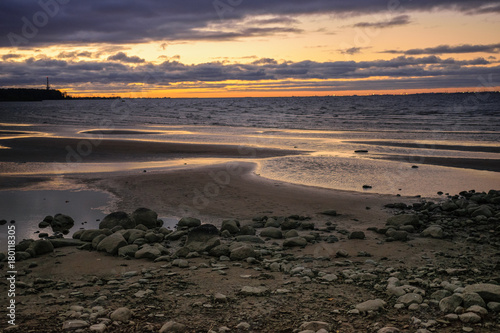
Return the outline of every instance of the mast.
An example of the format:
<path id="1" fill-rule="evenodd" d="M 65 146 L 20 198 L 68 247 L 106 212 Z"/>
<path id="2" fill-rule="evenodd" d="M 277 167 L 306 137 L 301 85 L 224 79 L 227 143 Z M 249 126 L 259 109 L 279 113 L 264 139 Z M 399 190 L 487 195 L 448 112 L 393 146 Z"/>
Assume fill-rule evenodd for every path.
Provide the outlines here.
<path id="1" fill-rule="evenodd" d="M 50 90 L 49 79 L 49 77 L 47 77 L 46 80 L 47 81 L 46 86 L 46 90 Z"/>

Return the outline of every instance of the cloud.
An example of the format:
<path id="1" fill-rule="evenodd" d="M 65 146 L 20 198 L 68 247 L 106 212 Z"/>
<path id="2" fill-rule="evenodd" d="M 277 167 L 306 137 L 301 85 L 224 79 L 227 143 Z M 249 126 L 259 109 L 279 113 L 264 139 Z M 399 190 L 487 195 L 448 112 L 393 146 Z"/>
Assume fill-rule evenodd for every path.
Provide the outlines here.
<path id="1" fill-rule="evenodd" d="M 116 92 L 134 90 L 138 83 L 145 83 L 148 90 L 163 89 L 177 89 L 188 87 L 198 89 L 209 87 L 230 88 L 263 91 L 267 89 L 303 91 L 314 90 L 360 90 L 467 87 L 473 87 L 482 84 L 478 79 L 491 77 L 492 86 L 500 79 L 500 67 L 483 58 L 460 60 L 429 55 L 424 57 L 399 56 L 388 60 L 315 62 L 317 61 L 279 61 L 269 58 L 249 59 L 250 63 L 217 61 L 198 64 L 186 64 L 174 59 L 170 59 L 159 64 L 149 62 L 137 63 L 110 60 L 106 61 L 90 60 L 86 61 L 60 60 L 42 57 L 16 61 L 0 62 L 0 71 L 2 75 L 2 86 L 34 86 L 34 78 L 50 77 L 55 89 L 72 89 Z M 125 54 L 117 58 L 133 58 Z"/>
<path id="2" fill-rule="evenodd" d="M 412 55 L 435 54 L 450 54 L 473 53 L 483 52 L 486 53 L 500 53 L 500 43 L 495 44 L 477 45 L 466 44 L 455 46 L 446 45 L 442 45 L 435 47 L 426 48 L 420 49 L 411 49 L 402 51 L 396 50 L 388 50 L 381 52 L 384 53 L 399 54 Z"/>
<path id="3" fill-rule="evenodd" d="M 400 15 L 388 20 L 377 22 L 360 22 L 353 25 L 353 27 L 364 28 L 376 28 L 380 29 L 384 28 L 388 28 L 396 26 L 406 25 L 411 23 L 410 18 L 408 15 Z"/>
<path id="4" fill-rule="evenodd" d="M 362 47 L 350 47 L 352 48 L 340 49 L 338 51 L 339 53 L 347 55 L 352 55 L 361 53 L 361 50 L 366 48 Z"/>
<path id="5" fill-rule="evenodd" d="M 140 58 L 137 56 L 130 56 L 132 57 L 127 56 L 124 52 L 119 52 L 114 55 L 108 57 L 107 60 L 116 61 L 127 63 L 134 63 L 136 64 L 145 62 L 145 59 Z"/>
<path id="6" fill-rule="evenodd" d="M 65 52 L 60 52 L 57 56 L 57 58 L 61 59 L 65 59 L 81 57 L 91 58 L 92 57 L 92 53 L 87 51 L 77 52 L 78 51 L 69 52 L 63 51 Z"/>
<path id="7" fill-rule="evenodd" d="M 13 54 L 12 53 L 8 54 L 2 55 L 2 60 L 6 61 L 10 59 L 14 59 L 22 57 L 22 55 L 18 54 Z"/>
<path id="8" fill-rule="evenodd" d="M 0 47 L 47 45 L 62 44 L 85 44 L 108 43 L 120 44 L 156 41 L 166 42 L 188 40 L 233 40 L 248 37 L 265 36 L 287 33 L 301 33 L 293 25 L 299 15 L 328 14 L 339 16 L 349 16 L 379 13 L 406 13 L 414 11 L 452 10 L 470 14 L 478 14 L 496 9 L 498 5 L 497 1 L 480 0 L 429 0 L 407 1 L 367 0 L 313 0 L 309 1 L 291 0 L 214 1 L 200 0 L 183 1 L 177 0 L 169 1 L 147 0 L 138 1 L 130 0 L 97 0 L 73 1 L 61 5 L 59 1 L 17 0 L 1 0 L 0 5 Z M 359 24 L 373 24 L 377 27 L 385 27 L 406 24 L 405 15 L 386 22 L 363 22 Z M 244 21 L 252 22 L 248 27 L 241 27 L 236 23 Z M 226 5 L 221 9 L 213 4 L 221 2 Z"/>

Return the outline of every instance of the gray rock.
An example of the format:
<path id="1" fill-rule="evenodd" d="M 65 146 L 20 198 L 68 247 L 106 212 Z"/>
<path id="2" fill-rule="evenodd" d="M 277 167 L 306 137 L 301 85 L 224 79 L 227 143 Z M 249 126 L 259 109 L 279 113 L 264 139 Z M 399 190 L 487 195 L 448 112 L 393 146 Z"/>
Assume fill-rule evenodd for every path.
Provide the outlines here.
<path id="1" fill-rule="evenodd" d="M 430 237 L 439 239 L 443 238 L 444 235 L 442 227 L 438 225 L 432 225 L 422 231 L 421 236 L 426 237 Z"/>
<path id="2" fill-rule="evenodd" d="M 247 244 L 243 244 L 240 246 L 236 247 L 233 249 L 231 249 L 230 255 L 230 259 L 234 261 L 240 261 L 246 259 L 250 257 L 256 257 L 256 253 L 252 246 Z"/>
<path id="3" fill-rule="evenodd" d="M 137 226 L 141 224 L 145 226 L 149 229 L 153 229 L 160 225 L 158 225 L 158 217 L 157 213 L 147 208 L 137 208 L 132 214 L 132 218 Z"/>
<path id="4" fill-rule="evenodd" d="M 136 225 L 136 224 L 127 213 L 119 211 L 120 212 L 114 212 L 108 215 L 101 221 L 99 225 L 99 229 L 111 229 L 118 225 L 123 227 L 125 229 L 133 229 Z"/>
<path id="5" fill-rule="evenodd" d="M 255 228 L 251 225 L 245 225 L 240 228 L 240 235 L 255 235 L 256 233 L 256 232 Z"/>
<path id="6" fill-rule="evenodd" d="M 96 237 L 92 240 L 92 245 L 93 249 L 97 249 L 98 245 L 103 239 L 107 237 L 105 234 L 102 234 Z"/>
<path id="7" fill-rule="evenodd" d="M 402 332 L 398 329 L 394 327 L 385 327 L 380 329 L 376 332 L 379 333 L 398 333 Z"/>
<path id="8" fill-rule="evenodd" d="M 486 302 L 500 302 L 500 285 L 482 283 L 480 284 L 476 284 L 470 285 L 465 287 L 464 293 L 477 293 Z"/>
<path id="9" fill-rule="evenodd" d="M 62 214 L 56 214 L 53 219 L 51 223 L 52 230 L 55 232 L 63 232 L 70 229 L 74 226 L 74 220 L 69 216 Z"/>
<path id="10" fill-rule="evenodd" d="M 62 328 L 63 331 L 67 331 L 83 329 L 88 327 L 89 325 L 89 323 L 83 320 L 70 320 L 64 322 Z"/>
<path id="11" fill-rule="evenodd" d="M 421 295 L 419 294 L 413 293 L 409 293 L 399 297 L 397 302 L 402 304 L 406 306 L 407 307 L 411 305 L 412 304 L 421 304 L 423 301 L 423 299 Z"/>
<path id="12" fill-rule="evenodd" d="M 177 224 L 177 228 L 180 229 L 184 227 L 190 228 L 197 227 L 201 225 L 201 221 L 199 219 L 190 217 L 182 217 Z"/>
<path id="13" fill-rule="evenodd" d="M 382 309 L 386 304 L 386 302 L 381 299 L 376 299 L 372 300 L 369 300 L 362 303 L 356 305 L 355 308 L 362 313 L 372 311 L 378 311 Z"/>
<path id="14" fill-rule="evenodd" d="M 81 230 L 76 230 L 78 231 L 74 232 L 72 238 L 75 239 L 80 239 L 82 234 L 87 230 L 79 229 Z"/>
<path id="15" fill-rule="evenodd" d="M 393 226 L 398 227 L 404 225 L 412 225 L 416 227 L 420 224 L 420 222 L 418 216 L 414 215 L 406 214 L 403 214 L 399 215 L 393 216 L 387 219 L 386 224 L 388 226 Z"/>
<path id="16" fill-rule="evenodd" d="M 283 231 L 286 230 L 290 230 L 298 228 L 300 226 L 300 222 L 295 220 L 287 219 L 285 219 L 281 224 L 281 226 L 280 226 Z"/>
<path id="17" fill-rule="evenodd" d="M 301 237 L 294 237 L 292 238 L 286 239 L 283 243 L 283 247 L 303 247 L 307 245 L 307 241 L 305 238 Z"/>
<path id="18" fill-rule="evenodd" d="M 114 321 L 119 321 L 125 323 L 129 321 L 132 315 L 133 314 L 131 310 L 126 307 L 121 307 L 112 312 L 110 316 L 110 319 Z"/>
<path id="19" fill-rule="evenodd" d="M 456 294 L 443 298 L 439 303 L 439 307 L 442 312 L 446 313 L 450 313 L 454 312 L 456 308 L 462 304 L 463 298 Z"/>
<path id="20" fill-rule="evenodd" d="M 321 213 L 321 214 L 329 216 L 337 216 L 337 211 L 335 210 L 327 210 L 322 212 Z"/>
<path id="21" fill-rule="evenodd" d="M 130 244 L 132 245 L 128 245 L 121 247 L 118 251 L 118 255 L 122 257 L 127 257 L 125 256 L 131 257 L 135 257 L 135 253 L 138 251 L 139 247 L 139 246 L 135 244 Z"/>
<path id="22" fill-rule="evenodd" d="M 184 325 L 173 321 L 169 321 L 169 322 L 164 323 L 159 332 L 160 333 L 182 333 L 187 332 L 187 327 Z"/>
<path id="23" fill-rule="evenodd" d="M 43 221 L 39 223 L 38 226 L 40 228 L 46 228 L 50 226 L 50 223 L 46 221 Z"/>
<path id="24" fill-rule="evenodd" d="M 441 206 L 441 209 L 445 211 L 453 211 L 459 208 L 453 201 L 446 201 L 448 202 L 444 202 Z"/>
<path id="25" fill-rule="evenodd" d="M 479 306 L 483 308 L 486 308 L 486 304 L 482 297 L 479 294 L 475 293 L 467 292 L 462 295 L 463 301 L 463 305 L 466 309 L 472 306 Z"/>
<path id="26" fill-rule="evenodd" d="M 145 239 L 147 243 L 157 243 L 162 241 L 164 237 L 164 235 L 159 233 L 157 233 L 150 231 L 151 232 L 147 232 L 144 236 L 144 240 Z"/>
<path id="27" fill-rule="evenodd" d="M 204 224 L 190 230 L 187 236 L 185 247 L 189 248 L 191 252 L 196 252 L 200 253 L 207 252 L 211 249 L 219 245 L 220 245 L 219 231 L 214 225 L 208 224 Z"/>
<path id="28" fill-rule="evenodd" d="M 226 230 L 231 234 L 234 235 L 240 233 L 240 225 L 239 221 L 235 220 L 226 220 L 222 222 L 221 231 L 222 232 Z"/>
<path id="29" fill-rule="evenodd" d="M 292 229 L 292 230 L 287 231 L 284 236 L 286 238 L 291 238 L 298 237 L 299 235 L 297 231 Z"/>
<path id="30" fill-rule="evenodd" d="M 240 290 L 240 294 L 247 296 L 264 296 L 269 293 L 269 289 L 266 287 L 260 286 L 262 287 L 257 287 L 245 286 Z"/>
<path id="31" fill-rule="evenodd" d="M 153 260 L 161 256 L 162 254 L 161 250 L 153 246 L 149 245 L 145 245 L 135 253 L 135 258 L 138 259 L 149 259 Z"/>
<path id="32" fill-rule="evenodd" d="M 106 235 L 107 231 L 110 232 L 106 229 L 90 229 L 88 230 L 84 230 L 80 236 L 79 239 L 86 242 L 92 242 L 94 238 L 98 236 L 103 234 Z"/>
<path id="33" fill-rule="evenodd" d="M 174 241 L 178 240 L 184 236 L 187 235 L 188 231 L 184 230 L 179 230 L 174 232 L 173 232 L 166 236 L 166 239 L 169 240 Z"/>
<path id="34" fill-rule="evenodd" d="M 54 247 L 52 243 L 48 240 L 38 240 L 31 243 L 30 248 L 34 251 L 35 255 L 41 255 L 49 253 L 51 253 L 54 251 Z"/>
<path id="35" fill-rule="evenodd" d="M 461 321 L 464 323 L 476 323 L 481 322 L 481 317 L 475 313 L 471 312 L 465 312 L 467 313 L 460 314 L 459 317 L 460 321 Z"/>
<path id="36" fill-rule="evenodd" d="M 246 235 L 242 235 L 240 236 L 236 236 L 236 241 L 239 242 L 247 242 L 260 244 L 264 244 L 265 242 L 264 240 L 257 236 Z"/>
<path id="37" fill-rule="evenodd" d="M 325 322 L 317 321 L 313 321 L 311 322 L 305 322 L 298 328 L 301 330 L 310 330 L 315 332 L 323 329 L 324 330 L 330 330 L 330 324 L 329 324 Z"/>
<path id="38" fill-rule="evenodd" d="M 221 244 L 209 250 L 209 254 L 212 256 L 216 257 L 225 256 L 229 257 L 230 255 L 230 251 L 228 246 L 224 244 Z"/>
<path id="39" fill-rule="evenodd" d="M 145 231 L 137 229 L 128 229 L 123 235 L 129 244 L 133 244 L 134 241 L 140 238 L 144 238 L 144 237 L 146 233 Z"/>
<path id="40" fill-rule="evenodd" d="M 120 248 L 129 244 L 127 242 L 124 238 L 120 233 L 115 233 L 109 236 L 108 236 L 101 241 L 98 245 L 97 250 L 100 251 L 104 251 L 110 254 L 117 254 L 119 249 Z"/>
<path id="41" fill-rule="evenodd" d="M 100 324 L 95 324 L 89 327 L 89 330 L 92 332 L 96 332 L 101 333 L 106 331 L 107 327 L 104 323 L 98 323 Z"/>
<path id="42" fill-rule="evenodd" d="M 487 304 L 487 308 L 492 311 L 495 312 L 500 312 L 500 302 L 490 302 L 488 303 Z"/>
<path id="43" fill-rule="evenodd" d="M 359 239 L 361 240 L 366 238 L 365 233 L 362 231 L 353 231 L 355 232 L 351 232 L 348 237 L 350 239 Z"/>
<path id="44" fill-rule="evenodd" d="M 408 232 L 402 230 L 398 230 L 390 229 L 386 232 L 386 236 L 391 238 L 395 240 L 396 241 L 407 241 L 408 239 Z"/>
<path id="45" fill-rule="evenodd" d="M 493 216 L 493 214 L 491 210 L 488 206 L 482 205 L 484 206 L 481 206 L 477 209 L 472 212 L 471 216 L 474 217 L 482 215 L 488 218 Z"/>
<path id="46" fill-rule="evenodd" d="M 451 296 L 453 294 L 449 291 L 444 289 L 440 289 L 442 290 L 438 290 L 431 294 L 431 299 L 439 301 L 441 301 L 443 298 Z"/>
<path id="47" fill-rule="evenodd" d="M 281 230 L 275 227 L 267 227 L 263 229 L 262 229 L 260 233 L 260 237 L 267 237 L 276 239 L 280 239 L 283 238 L 283 235 Z"/>

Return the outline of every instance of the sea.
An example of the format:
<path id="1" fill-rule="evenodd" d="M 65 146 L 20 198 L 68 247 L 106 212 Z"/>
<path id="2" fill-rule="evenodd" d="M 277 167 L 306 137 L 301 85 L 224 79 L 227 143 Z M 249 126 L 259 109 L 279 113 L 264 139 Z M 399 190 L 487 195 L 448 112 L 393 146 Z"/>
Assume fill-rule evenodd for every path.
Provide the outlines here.
<path id="1" fill-rule="evenodd" d="M 486 191 L 500 188 L 500 93 L 495 92 L 473 93 L 355 96 L 300 97 L 273 98 L 109 99 L 69 100 L 34 102 L 0 102 L 0 180 L 6 176 L 20 177 L 59 173 L 120 172 L 148 168 L 158 170 L 182 167 L 179 161 L 170 159 L 129 163 L 80 163 L 66 170 L 51 163 L 2 162 L 2 150 L 10 147 L 2 145 L 2 139 L 20 137 L 57 137 L 114 139 L 194 143 L 226 144 L 287 149 L 305 152 L 297 155 L 251 160 L 257 164 L 256 173 L 263 177 L 305 185 L 342 190 L 439 199 L 464 190 Z M 69 188 L 59 184 L 53 188 L 16 190 L 9 189 L 0 181 L 0 220 L 27 220 L 32 225 L 54 211 L 74 211 L 71 202 L 85 202 L 80 213 L 92 225 L 107 213 L 105 202 L 113 200 L 107 193 L 101 198 L 82 188 Z M 226 162 L 227 159 L 208 159 L 201 157 L 190 162 L 197 164 Z M 33 227 L 22 236 L 41 231 Z M 69 193 L 78 197 L 67 201 Z M 47 202 L 55 202 L 55 207 L 48 206 Z"/>

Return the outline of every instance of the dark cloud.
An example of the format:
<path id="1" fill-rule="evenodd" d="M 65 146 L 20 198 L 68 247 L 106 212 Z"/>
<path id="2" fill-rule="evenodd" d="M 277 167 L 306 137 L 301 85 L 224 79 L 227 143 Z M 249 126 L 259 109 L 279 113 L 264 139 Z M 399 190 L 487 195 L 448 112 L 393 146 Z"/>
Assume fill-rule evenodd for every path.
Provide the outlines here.
<path id="1" fill-rule="evenodd" d="M 361 53 L 361 49 L 362 51 L 363 47 L 352 47 L 350 48 L 342 49 L 338 50 L 340 54 L 352 55 Z"/>
<path id="2" fill-rule="evenodd" d="M 80 57 L 92 58 L 92 53 L 87 51 L 83 51 L 81 52 L 75 51 L 69 52 L 63 51 L 65 52 L 60 52 L 57 56 L 58 59 L 70 59 Z"/>
<path id="3" fill-rule="evenodd" d="M 376 29 L 388 28 L 396 26 L 406 25 L 411 23 L 410 18 L 408 15 L 400 15 L 388 20 L 376 22 L 360 22 L 353 25 L 353 27 L 364 28 L 378 28 Z"/>
<path id="4" fill-rule="evenodd" d="M 411 49 L 402 51 L 396 50 L 386 50 L 381 53 L 401 54 L 412 55 L 437 54 L 449 54 L 472 53 L 476 53 L 480 52 L 489 53 L 500 53 L 500 43 L 497 44 L 477 45 L 473 45 L 467 44 L 455 46 L 446 45 L 442 45 L 435 47 L 426 48 L 420 49 Z"/>
<path id="5" fill-rule="evenodd" d="M 109 57 L 108 56 L 107 60 L 124 62 L 125 63 L 136 63 L 136 64 L 145 62 L 145 59 L 140 58 L 137 56 L 128 56 L 123 52 L 119 52 Z"/>
<path id="6" fill-rule="evenodd" d="M 200 88 L 218 86 L 222 89 L 228 85 L 234 87 L 245 86 L 249 89 L 263 89 L 267 87 L 279 90 L 309 90 L 336 89 L 359 90 L 468 87 L 480 85 L 479 78 L 492 77 L 491 82 L 497 82 L 500 75 L 500 67 L 483 58 L 459 60 L 431 55 L 423 57 L 414 57 L 400 56 L 389 60 L 316 62 L 312 61 L 290 62 L 279 62 L 275 59 L 265 58 L 249 63 L 226 63 L 221 61 L 192 65 L 171 59 L 160 64 L 148 63 L 132 64 L 114 61 L 70 61 L 45 58 L 31 58 L 21 61 L 0 62 L 0 70 L 2 74 L 2 86 L 31 86 L 35 84 L 34 79 L 50 76 L 55 88 L 77 87 L 81 90 L 102 90 L 119 92 L 132 89 L 138 83 L 145 83 L 150 90 L 163 88 L 174 89 L 182 87 Z M 324 81 L 310 81 L 315 79 Z"/>
<path id="7" fill-rule="evenodd" d="M 20 54 L 4 54 L 6 55 L 2 55 L 2 60 L 6 61 L 10 59 L 14 59 L 22 57 Z"/>
<path id="8" fill-rule="evenodd" d="M 88 0 L 84 1 L 38 0 L 1 0 L 0 5 L 0 47 L 46 45 L 66 43 L 77 44 L 102 43 L 114 43 L 118 44 L 154 41 L 207 40 L 228 40 L 251 36 L 267 36 L 277 33 L 300 33 L 293 26 L 295 20 L 294 15 L 309 14 L 355 15 L 379 13 L 395 13 L 449 9 L 466 13 L 477 13 L 490 12 L 499 6 L 498 1 L 476 0 L 397 0 L 393 1 L 381 0 L 313 0 L 309 1 L 297 0 L 254 0 L 250 1 L 202 0 L 173 0 L 169 1 L 151 0 L 136 1 L 132 0 Z M 258 15 L 272 16 L 262 22 L 255 22 L 243 28 L 234 22 L 251 21 Z M 406 23 L 400 16 L 399 21 L 371 23 L 388 26 Z"/>

